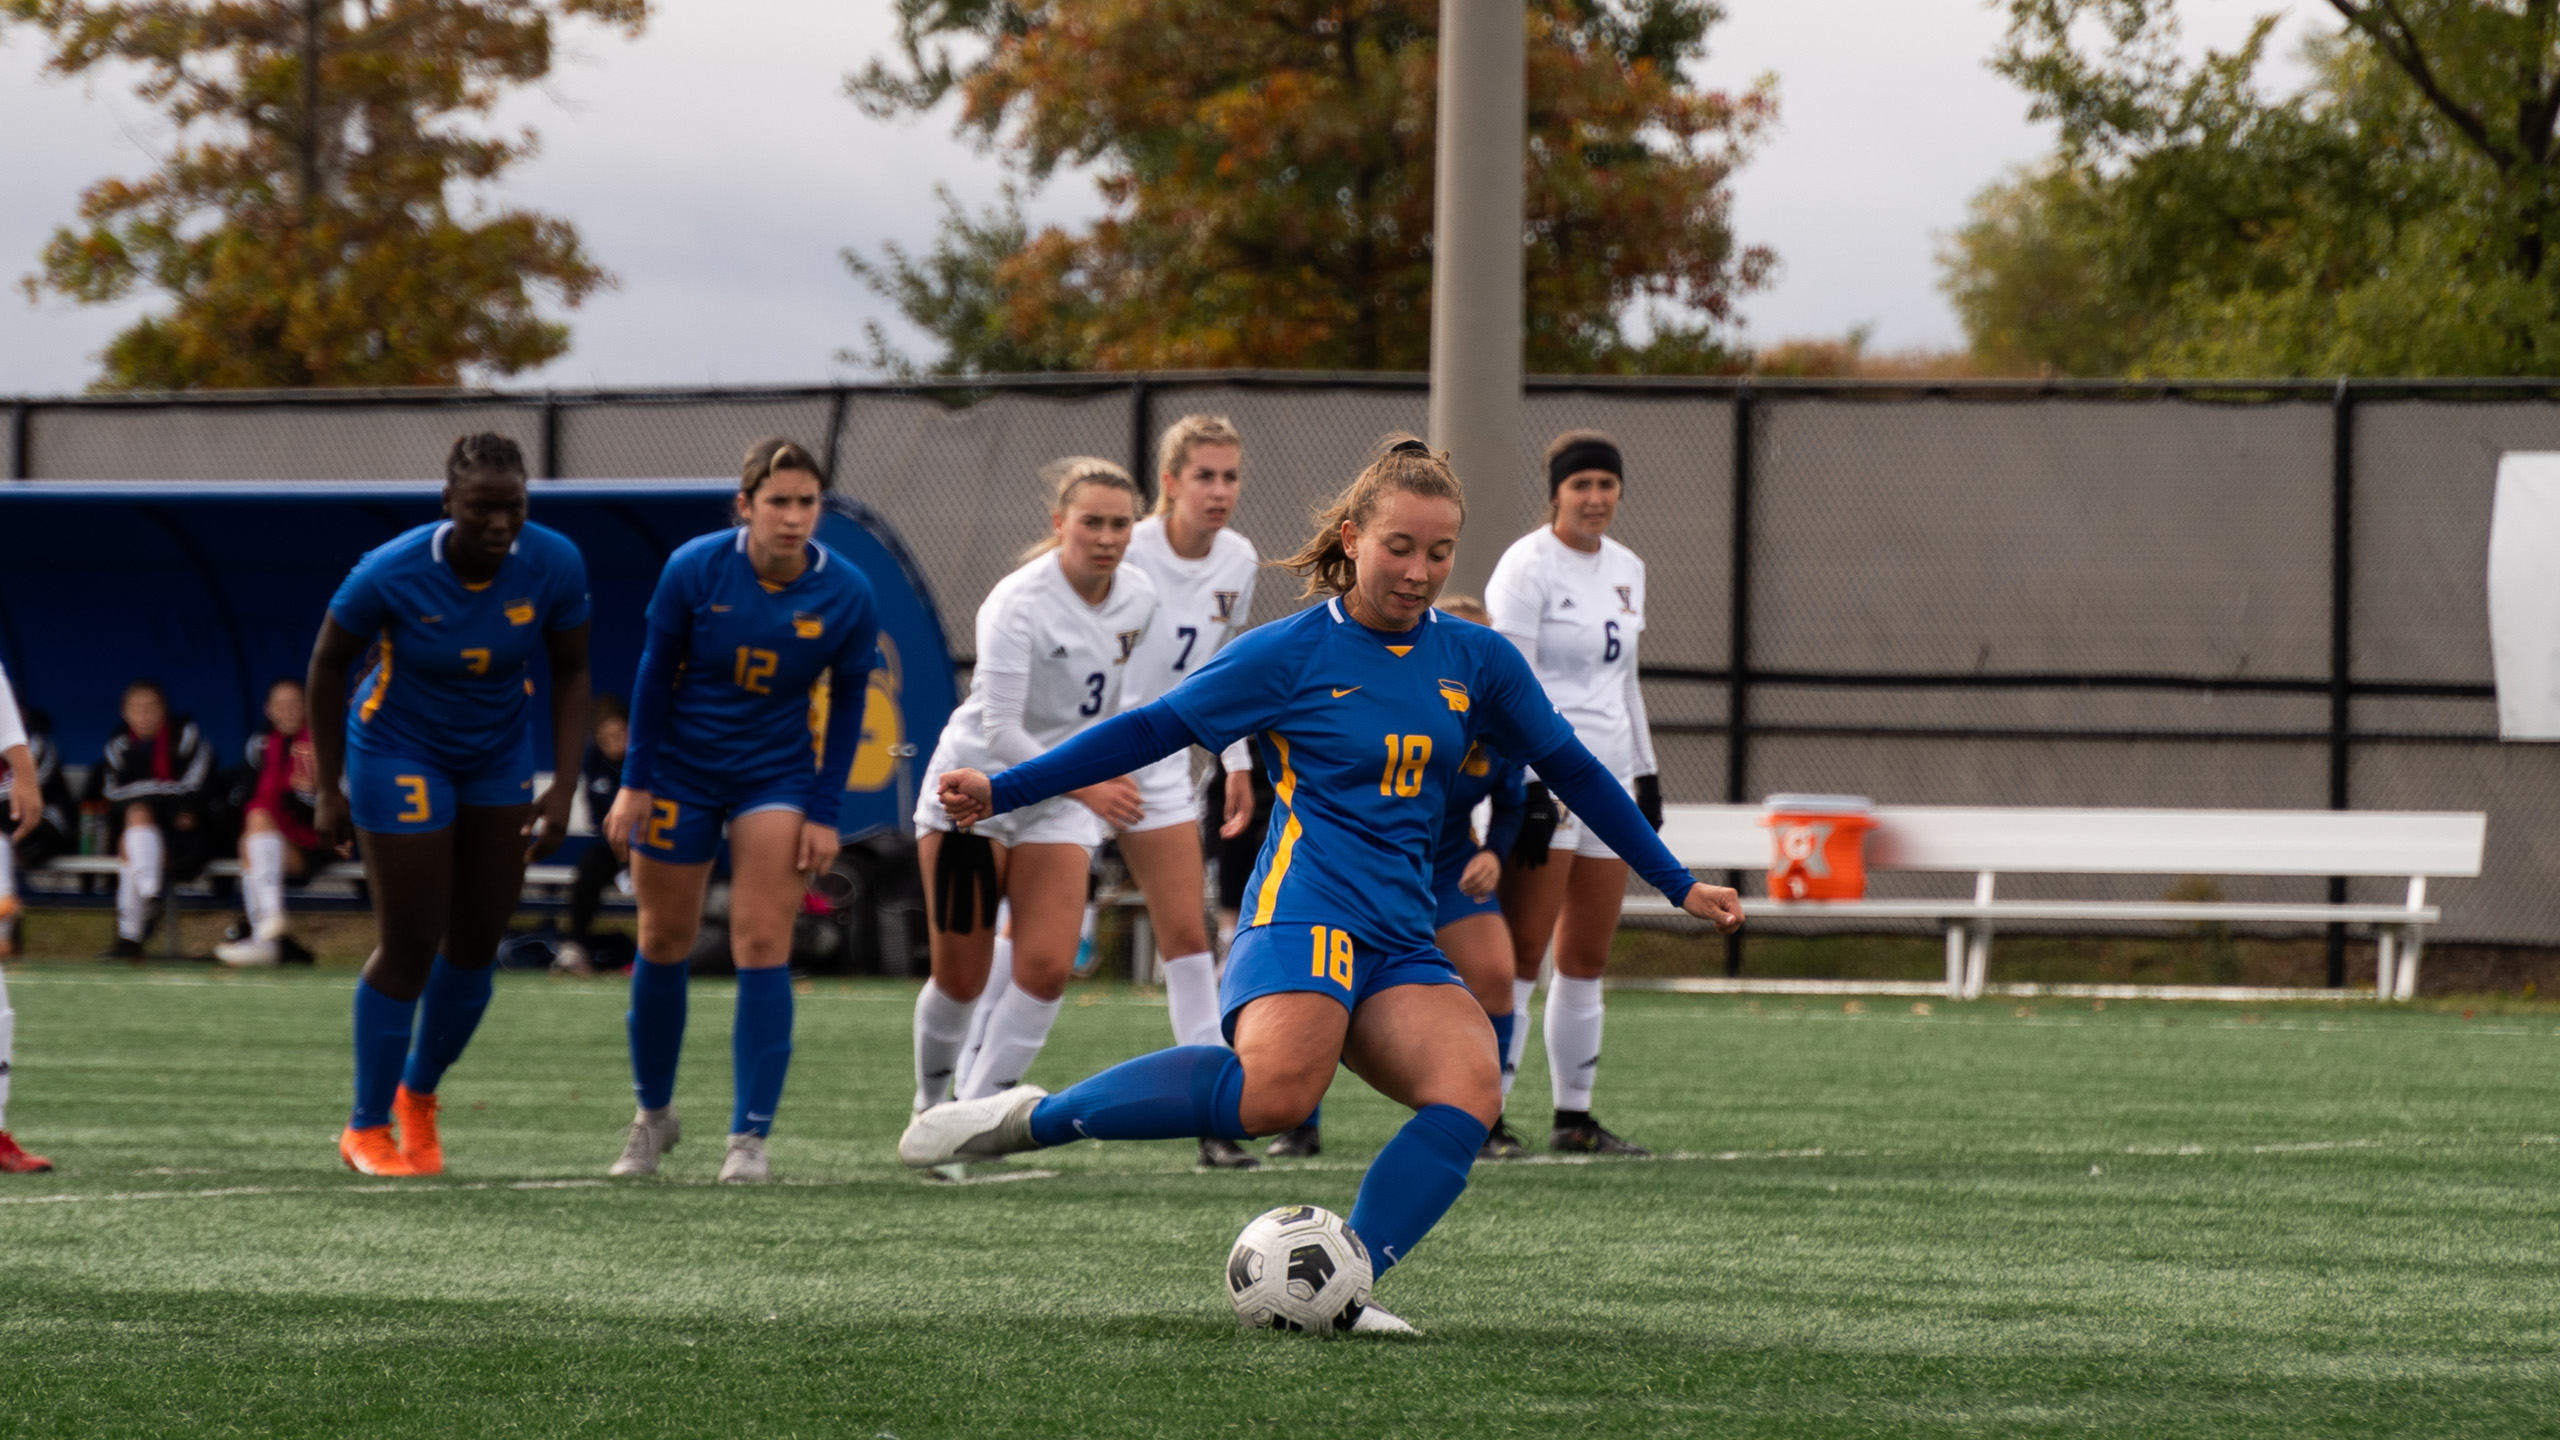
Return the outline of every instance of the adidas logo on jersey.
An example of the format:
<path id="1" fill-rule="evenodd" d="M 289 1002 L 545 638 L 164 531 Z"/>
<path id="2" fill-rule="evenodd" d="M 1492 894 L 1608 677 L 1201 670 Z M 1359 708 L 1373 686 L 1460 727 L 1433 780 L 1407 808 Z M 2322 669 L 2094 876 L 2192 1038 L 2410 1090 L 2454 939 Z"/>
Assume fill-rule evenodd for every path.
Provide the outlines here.
<path id="1" fill-rule="evenodd" d="M 1574 608 L 1574 601 L 1569 597 L 1562 599 L 1558 606 L 1559 610 L 1571 609 Z"/>
<path id="2" fill-rule="evenodd" d="M 1061 659 L 1068 658 L 1070 652 L 1067 646 L 1059 645 L 1050 653 L 1049 659 Z"/>

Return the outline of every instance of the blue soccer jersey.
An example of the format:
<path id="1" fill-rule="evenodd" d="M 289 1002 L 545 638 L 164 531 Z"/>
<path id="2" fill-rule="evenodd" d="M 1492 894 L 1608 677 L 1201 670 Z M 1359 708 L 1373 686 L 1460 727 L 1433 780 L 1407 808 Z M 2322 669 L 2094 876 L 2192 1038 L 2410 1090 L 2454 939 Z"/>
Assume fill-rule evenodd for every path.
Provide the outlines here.
<path id="1" fill-rule="evenodd" d="M 466 771 L 513 752 L 526 742 L 532 682 L 527 665 L 546 635 L 586 624 L 591 610 L 582 554 L 564 535 L 537 524 L 526 523 L 494 579 L 476 586 L 463 583 L 444 558 L 450 520 L 411 529 L 363 557 L 330 600 L 329 613 L 342 629 L 377 642 L 372 665 L 359 680 L 348 723 L 349 748 L 378 755 L 409 755 Z"/>
<path id="2" fill-rule="evenodd" d="M 743 797 L 794 776 L 806 781 L 810 822 L 833 824 L 853 744 L 847 741 L 821 754 L 820 731 L 855 735 L 854 724 L 826 724 L 828 687 L 848 697 L 842 721 L 858 722 L 866 677 L 879 666 L 877 605 L 869 581 L 855 565 L 813 540 L 802 574 L 779 588 L 760 579 L 747 552 L 747 531 L 738 527 L 698 537 L 678 549 L 665 566 L 647 611 L 653 665 L 673 668 L 673 689 L 661 733 L 643 734 L 643 710 L 655 719 L 653 697 L 634 695 L 635 722 L 622 783 L 645 791 L 665 784 L 708 799 Z"/>
<path id="3" fill-rule="evenodd" d="M 1245 926 L 1328 926 L 1390 950 L 1428 951 L 1434 943 L 1433 864 L 1453 786 L 1479 738 L 1508 754 L 1542 756 L 1573 739 L 1514 645 L 1495 631 L 1431 614 L 1409 632 L 1380 632 L 1350 619 L 1338 599 L 1243 634 L 1165 698 L 1202 743 L 1215 750 L 1247 734 L 1258 734 L 1276 797 L 1268 838 L 1243 894 Z"/>

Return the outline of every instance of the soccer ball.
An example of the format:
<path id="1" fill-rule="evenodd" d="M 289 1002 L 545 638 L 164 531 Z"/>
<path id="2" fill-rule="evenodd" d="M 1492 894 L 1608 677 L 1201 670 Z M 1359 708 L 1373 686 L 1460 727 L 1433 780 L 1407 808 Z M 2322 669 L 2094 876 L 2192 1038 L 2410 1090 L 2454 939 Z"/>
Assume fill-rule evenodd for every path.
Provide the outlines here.
<path id="1" fill-rule="evenodd" d="M 1318 1206 L 1288 1206 L 1265 1212 L 1244 1228 L 1232 1248 L 1224 1271 L 1229 1296 L 1242 1326 L 1303 1332 L 1321 1336 L 1348 1330 L 1369 1303 L 1374 1270 L 1364 1243 L 1342 1218 Z"/>

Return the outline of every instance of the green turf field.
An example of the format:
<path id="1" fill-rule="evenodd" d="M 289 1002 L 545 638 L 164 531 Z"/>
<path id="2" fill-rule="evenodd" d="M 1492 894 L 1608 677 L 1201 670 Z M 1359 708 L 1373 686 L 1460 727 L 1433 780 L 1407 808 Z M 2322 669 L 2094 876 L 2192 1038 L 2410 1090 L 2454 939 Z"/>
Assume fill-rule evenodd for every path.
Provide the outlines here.
<path id="1" fill-rule="evenodd" d="M 440 1181 L 361 1181 L 336 1168 L 350 980 L 31 966 L 10 974 L 20 1037 L 11 1128 L 62 1169 L 0 1183 L 0 1434 L 927 1436 L 1983 1435 L 2551 1435 L 2560 1404 L 2560 1018 L 2552 1011 L 2197 1006 L 1842 1003 L 1623 995 L 1613 999 L 1601 1114 L 1668 1155 L 1657 1162 L 1491 1166 L 1380 1298 L 1427 1332 L 1417 1340 L 1320 1341 L 1235 1331 L 1218 1283 L 1227 1242 L 1256 1212 L 1292 1200 L 1349 1210 L 1359 1170 L 1400 1117 L 1346 1076 L 1329 1107 L 1326 1157 L 1247 1175 L 1194 1173 L 1187 1145 L 1080 1145 L 1037 1158 L 1055 1177 L 953 1187 L 911 1180 L 891 1158 L 907 1094 L 909 986 L 821 983 L 800 997 L 798 1059 L 772 1151 L 783 1185 L 751 1191 L 710 1186 L 727 1111 L 727 986 L 699 984 L 680 1100 L 689 1128 L 666 1181 L 600 1184 L 629 1110 L 618 985 L 510 977 L 446 1094 L 450 1173 Z M 1166 1039 L 1161 1004 L 1105 987 L 1073 997 L 1036 1079 L 1053 1084 Z M 1540 1116 L 1546 1088 L 1534 1045 L 1521 1115 Z"/>

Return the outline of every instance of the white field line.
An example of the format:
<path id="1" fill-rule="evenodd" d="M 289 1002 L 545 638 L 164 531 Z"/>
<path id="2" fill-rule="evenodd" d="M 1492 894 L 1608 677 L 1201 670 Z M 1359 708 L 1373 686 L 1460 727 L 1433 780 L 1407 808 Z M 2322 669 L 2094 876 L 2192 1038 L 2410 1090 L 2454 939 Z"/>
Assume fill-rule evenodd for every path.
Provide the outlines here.
<path id="1" fill-rule="evenodd" d="M 565 1189 L 605 1188 L 610 1182 L 599 1179 L 415 1185 L 395 1184 L 352 1186 L 247 1186 L 178 1190 L 9 1197 L 0 1195 L 0 1205 L 21 1205 L 178 1200 L 302 1194 L 436 1194 L 501 1189 L 521 1191 Z"/>
<path id="2" fill-rule="evenodd" d="M 2019 982 L 1986 985 L 1984 998 L 2066 998 L 2185 1001 L 2204 1000 L 2246 1002 L 2375 1000 L 2371 988 L 2335 990 L 2324 988 L 2122 984 L 2050 984 Z M 1608 979 L 1608 989 L 1692 994 L 1886 996 L 1933 999 L 1946 997 L 1947 986 L 1942 980 L 1808 979 L 1736 977 L 1629 977 Z"/>

